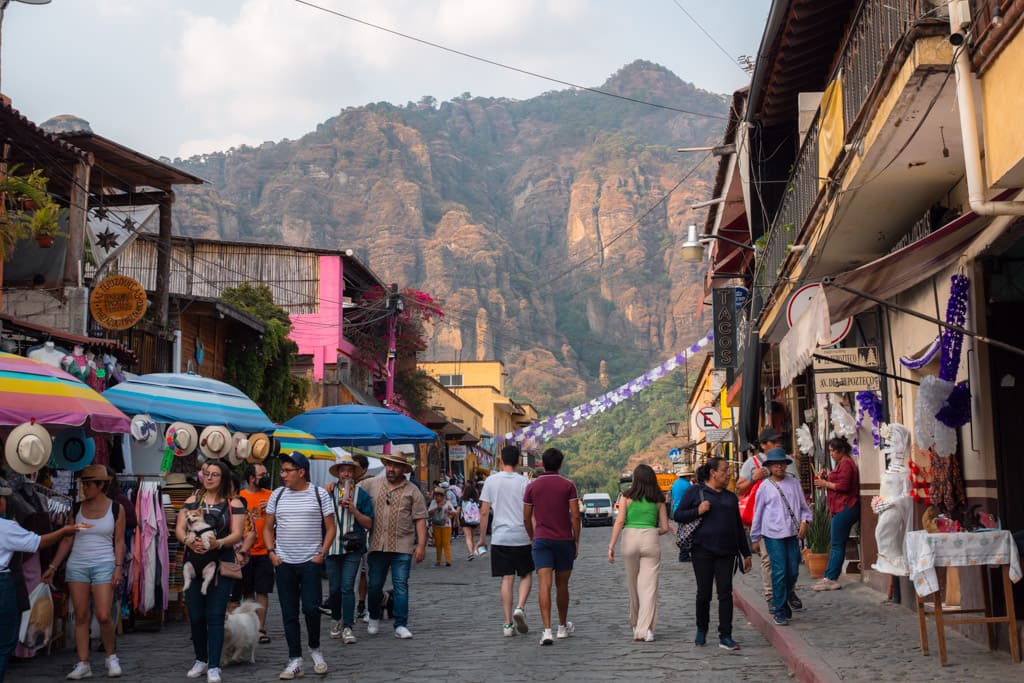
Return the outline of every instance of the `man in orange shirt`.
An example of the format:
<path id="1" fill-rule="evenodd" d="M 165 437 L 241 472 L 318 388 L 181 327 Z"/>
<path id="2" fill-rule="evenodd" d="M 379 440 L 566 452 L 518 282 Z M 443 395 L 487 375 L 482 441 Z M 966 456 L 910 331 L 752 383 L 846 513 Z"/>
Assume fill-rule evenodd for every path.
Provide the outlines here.
<path id="1" fill-rule="evenodd" d="M 266 517 L 266 506 L 271 495 L 269 471 L 261 462 L 247 466 L 245 473 L 246 486 L 239 494 L 245 501 L 256 532 L 256 540 L 249 551 L 251 560 L 242 567 L 241 597 L 253 598 L 263 607 L 259 614 L 260 622 L 260 643 L 269 643 L 270 639 L 267 635 L 265 628 L 269 594 L 273 591 L 275 579 L 274 567 L 269 557 L 263 534 Z"/>

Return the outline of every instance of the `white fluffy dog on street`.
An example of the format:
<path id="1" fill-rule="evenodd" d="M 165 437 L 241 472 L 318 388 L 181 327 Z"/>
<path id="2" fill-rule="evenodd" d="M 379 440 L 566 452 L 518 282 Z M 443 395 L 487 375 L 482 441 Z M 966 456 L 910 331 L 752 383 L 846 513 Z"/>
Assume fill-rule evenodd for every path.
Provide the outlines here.
<path id="1" fill-rule="evenodd" d="M 259 636 L 259 611 L 263 607 L 256 602 L 251 600 L 245 600 L 236 609 L 226 615 L 225 624 L 225 633 L 222 657 L 223 664 L 242 663 L 246 661 L 256 664 L 255 654 Z"/>

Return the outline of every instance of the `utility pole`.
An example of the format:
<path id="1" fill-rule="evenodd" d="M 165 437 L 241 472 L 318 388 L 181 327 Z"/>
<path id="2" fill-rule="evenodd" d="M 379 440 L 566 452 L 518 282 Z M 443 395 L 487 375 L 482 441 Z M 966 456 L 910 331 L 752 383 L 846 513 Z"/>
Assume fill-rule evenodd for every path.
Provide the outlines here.
<path id="1" fill-rule="evenodd" d="M 392 283 L 389 288 L 386 305 L 389 313 L 388 322 L 388 348 L 385 369 L 386 374 L 385 397 L 384 403 L 386 407 L 391 408 L 394 394 L 394 383 L 397 361 L 397 317 L 404 309 L 404 305 L 398 293 L 398 284 Z"/>

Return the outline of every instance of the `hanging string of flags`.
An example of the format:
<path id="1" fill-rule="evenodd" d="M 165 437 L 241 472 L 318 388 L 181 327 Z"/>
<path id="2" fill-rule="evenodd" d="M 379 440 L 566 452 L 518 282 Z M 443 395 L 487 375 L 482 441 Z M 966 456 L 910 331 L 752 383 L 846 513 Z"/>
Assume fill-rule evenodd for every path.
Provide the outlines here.
<path id="1" fill-rule="evenodd" d="M 606 393 L 578 406 L 505 435 L 507 441 L 534 447 L 561 434 L 565 431 L 633 397 L 670 372 L 681 366 L 690 358 L 696 355 L 713 340 L 713 333 L 709 333 L 685 350 L 638 377 Z"/>

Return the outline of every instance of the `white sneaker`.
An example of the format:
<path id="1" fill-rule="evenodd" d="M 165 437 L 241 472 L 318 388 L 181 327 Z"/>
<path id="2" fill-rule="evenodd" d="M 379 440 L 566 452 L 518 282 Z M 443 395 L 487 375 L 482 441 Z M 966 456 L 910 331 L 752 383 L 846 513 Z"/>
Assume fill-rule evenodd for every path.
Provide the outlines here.
<path id="1" fill-rule="evenodd" d="M 544 629 L 540 641 L 540 645 L 544 646 L 553 644 L 554 640 L 551 629 Z"/>
<path id="2" fill-rule="evenodd" d="M 208 672 L 208 664 L 197 660 L 185 676 L 190 679 L 197 679 Z"/>
<path id="3" fill-rule="evenodd" d="M 328 673 L 328 666 L 322 654 L 320 649 L 311 649 L 310 654 L 314 667 L 314 672 L 321 675 Z"/>
<path id="4" fill-rule="evenodd" d="M 403 639 L 411 639 L 413 636 L 412 632 L 405 626 L 399 626 L 394 629 L 394 634 L 396 638 Z"/>
<path id="5" fill-rule="evenodd" d="M 380 620 L 370 618 L 367 622 L 367 632 L 371 635 L 376 635 L 379 631 L 379 626 Z"/>
<path id="6" fill-rule="evenodd" d="M 106 662 L 107 677 L 112 678 L 116 678 L 122 676 L 122 670 L 120 665 L 118 656 L 115 654 L 107 657 Z"/>
<path id="7" fill-rule="evenodd" d="M 302 670 L 303 662 L 302 658 L 292 658 L 288 663 L 284 670 L 279 675 L 279 679 L 286 680 L 290 680 L 304 676 L 303 669 Z"/>
<path id="8" fill-rule="evenodd" d="M 516 630 L 513 624 L 506 624 L 502 626 L 503 637 L 512 637 L 516 635 Z"/>
<path id="9" fill-rule="evenodd" d="M 522 607 L 516 607 L 513 613 L 513 619 L 515 626 L 519 633 L 525 634 L 528 633 L 529 629 L 526 619 L 525 612 Z"/>
<path id="10" fill-rule="evenodd" d="M 342 639 L 344 644 L 353 644 L 357 642 L 357 640 L 351 628 L 345 627 L 342 633 Z"/>
<path id="11" fill-rule="evenodd" d="M 221 672 L 220 667 L 216 667 L 208 669 L 207 674 L 207 683 L 222 683 Z"/>
<path id="12" fill-rule="evenodd" d="M 560 624 L 557 629 L 557 639 L 564 639 L 570 637 L 574 632 L 574 626 L 572 622 L 567 621 L 564 625 Z"/>
<path id="13" fill-rule="evenodd" d="M 648 630 L 644 639 L 645 642 L 654 642 L 655 640 L 655 636 L 653 631 L 652 630 Z"/>
<path id="14" fill-rule="evenodd" d="M 92 677 L 91 665 L 87 662 L 78 661 L 74 668 L 65 678 L 69 680 L 78 680 Z"/>
<path id="15" fill-rule="evenodd" d="M 342 625 L 340 621 L 332 620 L 329 635 L 331 639 L 337 639 L 342 637 Z"/>

